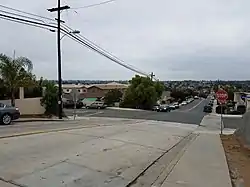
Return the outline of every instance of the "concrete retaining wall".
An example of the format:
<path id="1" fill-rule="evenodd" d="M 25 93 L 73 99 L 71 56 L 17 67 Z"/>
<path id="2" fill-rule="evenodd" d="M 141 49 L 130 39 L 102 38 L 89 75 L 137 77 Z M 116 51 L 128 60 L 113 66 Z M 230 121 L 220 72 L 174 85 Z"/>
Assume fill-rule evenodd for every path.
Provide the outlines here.
<path id="1" fill-rule="evenodd" d="M 41 98 L 27 98 L 23 99 L 16 99 L 15 102 L 15 106 L 18 107 L 21 114 L 22 115 L 35 115 L 44 114 L 45 110 L 45 108 L 41 106 L 40 102 Z"/>
<path id="2" fill-rule="evenodd" d="M 236 132 L 236 135 L 242 137 L 240 138 L 244 138 L 243 139 L 248 146 L 250 146 L 250 110 L 248 110 L 243 116 L 241 122 L 240 121 L 239 127 Z"/>
<path id="3" fill-rule="evenodd" d="M 45 108 L 41 106 L 40 101 L 41 98 L 25 98 L 23 99 L 16 99 L 15 102 L 15 106 L 20 109 L 19 110 L 22 116 L 23 115 L 37 115 L 44 114 L 45 110 Z M 3 104 L 11 105 L 11 101 L 9 100 L 0 100 L 0 103 L 5 103 Z"/>

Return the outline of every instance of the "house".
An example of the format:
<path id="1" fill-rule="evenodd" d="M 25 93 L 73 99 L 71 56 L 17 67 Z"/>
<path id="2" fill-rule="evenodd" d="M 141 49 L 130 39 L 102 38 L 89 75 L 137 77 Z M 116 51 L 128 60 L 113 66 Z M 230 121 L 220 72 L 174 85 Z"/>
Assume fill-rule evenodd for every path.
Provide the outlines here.
<path id="1" fill-rule="evenodd" d="M 78 93 L 77 95 L 78 99 L 89 98 L 103 98 L 108 91 L 116 89 L 120 90 L 124 94 L 129 85 L 125 84 L 115 83 L 117 82 L 110 82 L 112 83 L 104 84 L 94 84 L 90 85 L 76 84 L 78 85 L 72 84 L 64 84 L 62 85 L 63 91 L 63 97 L 67 99 L 71 99 L 73 98 L 73 94 L 76 92 Z"/>

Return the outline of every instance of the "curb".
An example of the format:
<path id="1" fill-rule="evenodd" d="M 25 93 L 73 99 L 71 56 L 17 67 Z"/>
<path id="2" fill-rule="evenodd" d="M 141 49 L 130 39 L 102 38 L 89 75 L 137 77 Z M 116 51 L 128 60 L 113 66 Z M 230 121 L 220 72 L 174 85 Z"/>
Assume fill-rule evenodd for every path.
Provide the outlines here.
<path id="1" fill-rule="evenodd" d="M 222 114 L 222 116 L 222 117 L 227 118 L 241 118 L 244 116 L 242 115 L 234 115 L 226 114 Z M 216 116 L 220 117 L 221 115 L 221 114 L 213 113 L 212 113 L 209 115 Z"/>
<path id="2" fill-rule="evenodd" d="M 126 111 L 146 111 L 148 110 L 137 109 L 127 108 L 123 108 L 111 107 L 107 107 L 107 109 L 113 110 Z"/>
<path id="3" fill-rule="evenodd" d="M 23 119 L 22 121 L 22 118 L 17 119 L 19 120 L 13 120 L 13 122 L 19 122 L 17 123 L 28 122 L 58 122 L 63 121 L 67 121 L 70 119 Z"/>
<path id="4" fill-rule="evenodd" d="M 50 133 L 57 132 L 61 132 L 69 130 L 81 129 L 85 128 L 89 128 L 101 126 L 99 125 L 94 125 L 92 126 L 82 126 L 70 128 L 69 126 L 69 128 L 55 129 L 47 130 L 39 131 L 27 132 L 15 134 L 7 135 L 0 136 L 0 139 L 3 139 L 17 137 L 26 136 L 40 134 Z"/>

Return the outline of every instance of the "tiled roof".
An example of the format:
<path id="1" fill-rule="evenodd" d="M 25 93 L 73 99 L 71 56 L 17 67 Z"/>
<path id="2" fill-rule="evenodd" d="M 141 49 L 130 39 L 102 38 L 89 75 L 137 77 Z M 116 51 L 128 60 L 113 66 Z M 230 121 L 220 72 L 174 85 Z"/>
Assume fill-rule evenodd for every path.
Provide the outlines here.
<path id="1" fill-rule="evenodd" d="M 95 84 L 89 85 L 77 84 L 79 85 L 71 84 L 63 84 L 62 87 L 65 88 L 71 89 L 74 88 L 89 88 L 94 86 L 104 90 L 117 89 L 124 89 L 128 88 L 129 85 L 125 84 L 115 83 L 117 82 L 110 82 L 112 83 L 104 84 Z"/>

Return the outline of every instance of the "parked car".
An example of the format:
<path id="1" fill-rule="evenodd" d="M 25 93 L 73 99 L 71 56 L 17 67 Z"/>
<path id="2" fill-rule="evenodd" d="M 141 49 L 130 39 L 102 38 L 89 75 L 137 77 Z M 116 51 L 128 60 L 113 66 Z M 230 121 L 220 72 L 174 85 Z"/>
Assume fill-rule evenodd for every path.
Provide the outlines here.
<path id="1" fill-rule="evenodd" d="M 221 114 L 222 111 L 222 114 L 225 114 L 228 109 L 228 107 L 224 105 L 218 105 L 216 108 L 216 112 L 217 114 Z"/>
<path id="2" fill-rule="evenodd" d="M 194 96 L 194 99 L 199 99 L 199 97 L 198 96 Z"/>
<path id="3" fill-rule="evenodd" d="M 157 111 L 159 109 L 160 105 L 156 104 L 158 105 L 154 105 L 152 108 L 152 111 Z"/>
<path id="4" fill-rule="evenodd" d="M 213 106 L 213 102 L 211 100 L 208 105 Z"/>
<path id="5" fill-rule="evenodd" d="M 9 125 L 12 121 L 13 120 L 18 119 L 20 117 L 20 113 L 18 108 L 6 105 L 2 103 L 0 103 L 0 124 Z"/>
<path id="6" fill-rule="evenodd" d="M 169 107 L 171 110 L 175 110 L 176 108 L 174 104 L 170 104 L 172 105 L 169 105 Z"/>
<path id="7" fill-rule="evenodd" d="M 175 110 L 176 109 L 180 108 L 180 106 L 178 102 L 176 102 L 172 104 L 175 106 Z"/>
<path id="8" fill-rule="evenodd" d="M 75 106 L 75 104 L 73 100 L 65 100 L 67 101 L 63 102 L 63 107 L 69 109 L 73 109 Z M 79 109 L 83 107 L 84 106 L 82 102 L 79 100 L 76 102 L 76 108 Z"/>
<path id="9" fill-rule="evenodd" d="M 237 107 L 237 111 L 238 111 L 242 114 L 246 113 L 246 106 L 244 105 L 238 105 Z"/>
<path id="10" fill-rule="evenodd" d="M 186 105 L 189 104 L 185 101 L 184 101 L 180 104 L 182 105 Z"/>
<path id="11" fill-rule="evenodd" d="M 93 103 L 88 106 L 85 107 L 88 109 L 105 109 L 107 106 L 103 103 L 105 102 L 99 102 L 97 101 Z"/>
<path id="12" fill-rule="evenodd" d="M 210 113 L 212 113 L 212 107 L 209 105 L 205 105 L 207 106 L 204 106 L 203 112 Z"/>
<path id="13" fill-rule="evenodd" d="M 170 106 L 168 105 L 161 105 L 157 111 L 158 112 L 170 112 L 171 110 Z"/>

